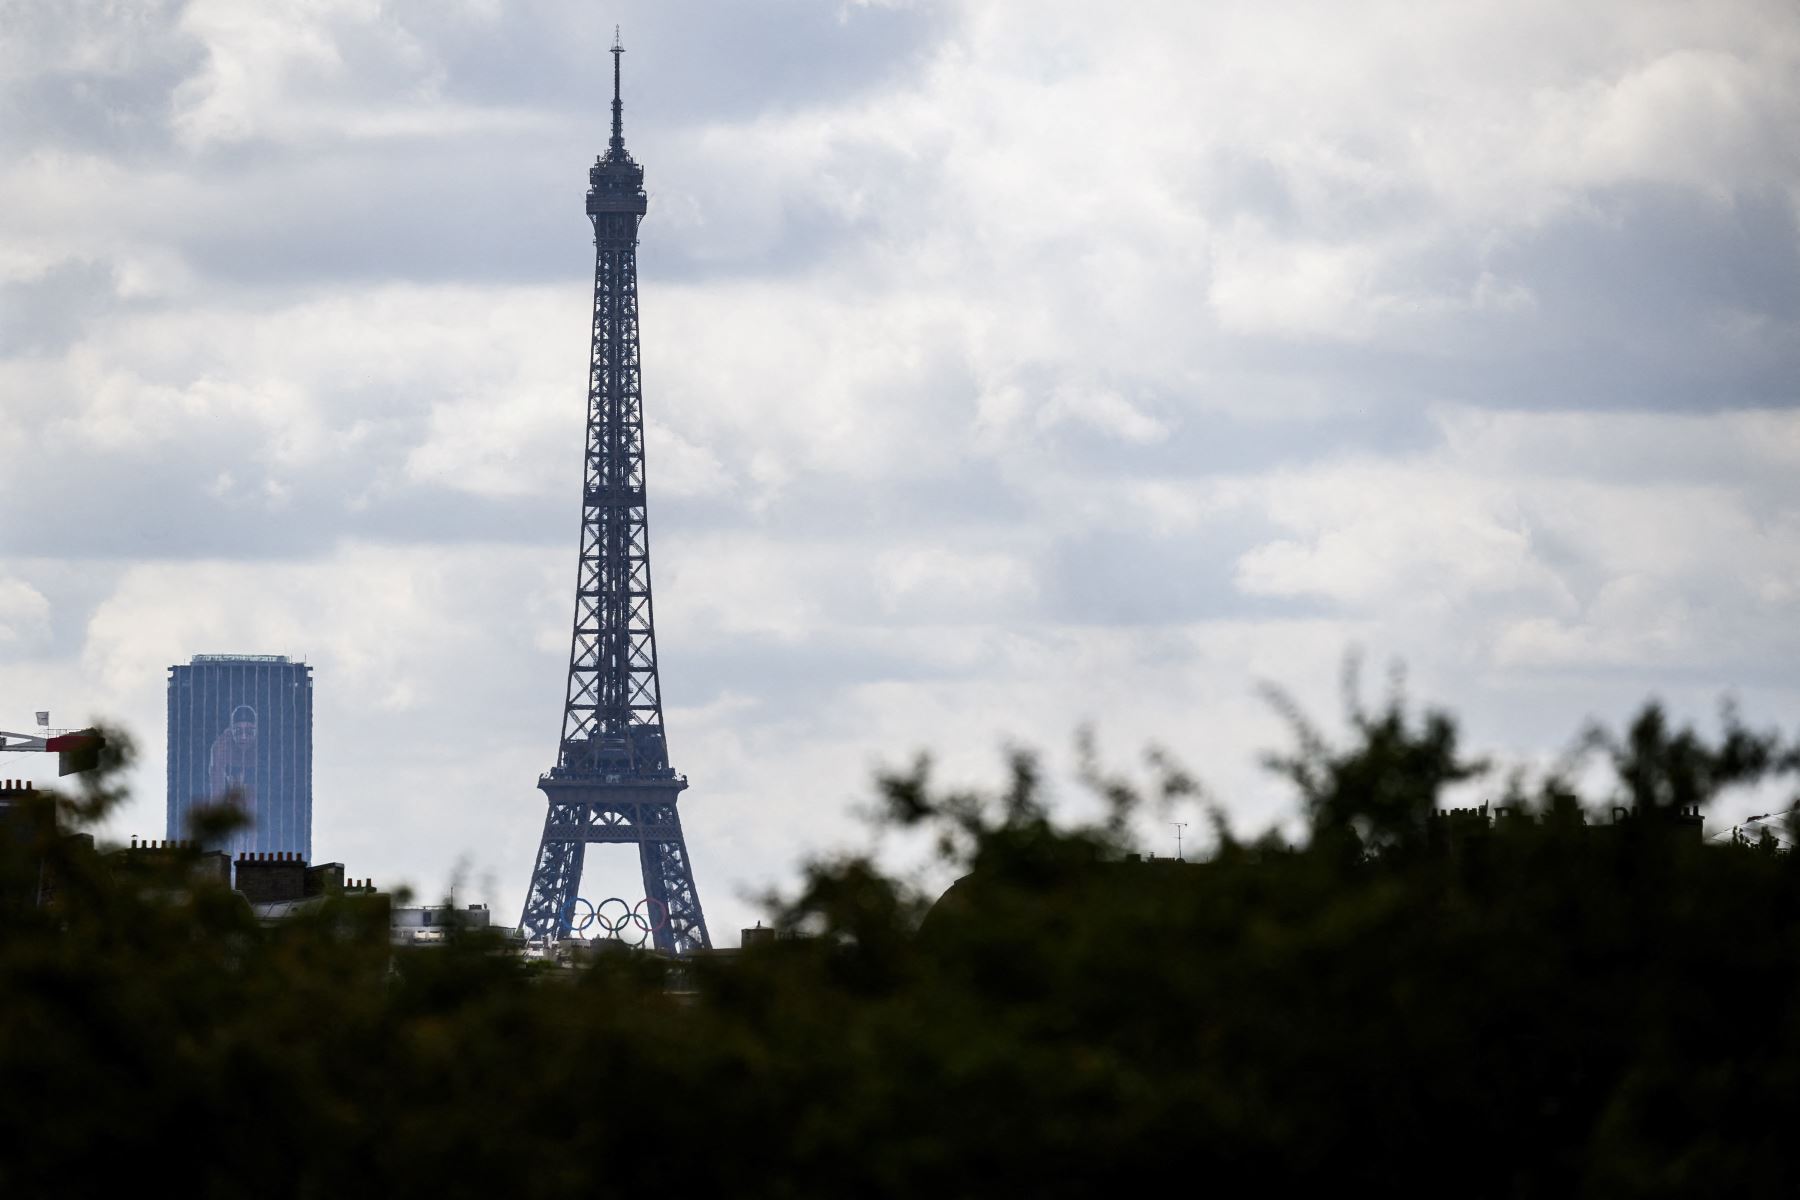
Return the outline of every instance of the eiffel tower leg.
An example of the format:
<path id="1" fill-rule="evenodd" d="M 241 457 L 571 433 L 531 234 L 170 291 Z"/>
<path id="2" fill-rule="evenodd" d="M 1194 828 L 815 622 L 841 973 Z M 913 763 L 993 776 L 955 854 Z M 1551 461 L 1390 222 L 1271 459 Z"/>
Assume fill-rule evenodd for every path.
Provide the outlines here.
<path id="1" fill-rule="evenodd" d="M 644 893 L 646 897 L 660 907 L 663 914 L 662 924 L 654 931 L 653 940 L 657 949 L 669 953 L 675 953 L 675 939 L 668 906 L 667 890 L 660 861 L 660 847 L 662 843 L 652 840 L 640 840 L 638 845 Z"/>
<path id="2" fill-rule="evenodd" d="M 548 818 L 521 920 L 521 926 L 529 938 L 562 938 L 570 936 L 575 902 L 584 864 L 585 842 L 567 840 L 551 828 L 556 813 L 554 807 Z"/>
<path id="3" fill-rule="evenodd" d="M 663 907 L 668 919 L 655 935 L 655 945 L 664 952 L 680 954 L 711 947 L 678 819 L 671 810 L 666 820 L 675 826 L 675 837 L 640 842 L 640 855 L 646 896 L 656 899 Z"/>

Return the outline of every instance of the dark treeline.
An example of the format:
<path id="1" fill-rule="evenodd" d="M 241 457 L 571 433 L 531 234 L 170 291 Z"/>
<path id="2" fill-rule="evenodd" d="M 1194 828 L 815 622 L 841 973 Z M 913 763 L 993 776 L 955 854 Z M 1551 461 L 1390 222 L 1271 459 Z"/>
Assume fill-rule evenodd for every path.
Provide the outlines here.
<path id="1" fill-rule="evenodd" d="M 472 933 L 431 949 L 392 952 L 381 907 L 353 897 L 266 929 L 223 887 L 191 885 L 176 867 L 129 866 L 50 830 L 20 826 L 5 858 L 0 958 L 0 1196 L 92 1196 L 130 1172 L 208 1196 L 860 1196 L 1089 1195 L 1156 1186 L 1268 1194 L 1345 1188 L 1488 1195 L 1795 1195 L 1793 1130 L 1800 1101 L 1800 858 L 1761 844 L 1704 843 L 1679 815 L 1735 786 L 1780 783 L 1800 771 L 1800 748 L 1727 717 L 1716 738 L 1672 727 L 1652 705 L 1615 736 L 1590 731 L 1580 746 L 1610 781 L 1579 797 L 1572 769 L 1536 782 L 1499 778 L 1487 798 L 1525 815 L 1495 821 L 1437 816 L 1447 788 L 1482 775 L 1444 713 L 1411 717 L 1398 700 L 1352 715 L 1341 747 L 1296 721 L 1296 749 L 1270 761 L 1297 788 L 1305 836 L 1236 841 L 1223 829 L 1204 863 L 1131 862 L 1129 830 L 1142 808 L 1194 796 L 1195 786 L 1161 755 L 1144 790 L 1089 771 L 1105 815 L 1085 825 L 1053 819 L 1031 758 L 1015 757 L 1010 787 L 992 797 L 938 787 L 925 763 L 879 781 L 883 822 L 927 834 L 962 879 L 937 907 L 868 857 L 816 861 L 770 915 L 806 936 L 750 948 L 734 962 L 697 962 L 682 981 L 652 955 L 606 953 L 576 972 L 522 962 Z M 96 821 L 117 798 L 104 778 L 57 802 L 63 831 Z M 42 871 L 56 881 L 53 904 L 29 904 Z"/>

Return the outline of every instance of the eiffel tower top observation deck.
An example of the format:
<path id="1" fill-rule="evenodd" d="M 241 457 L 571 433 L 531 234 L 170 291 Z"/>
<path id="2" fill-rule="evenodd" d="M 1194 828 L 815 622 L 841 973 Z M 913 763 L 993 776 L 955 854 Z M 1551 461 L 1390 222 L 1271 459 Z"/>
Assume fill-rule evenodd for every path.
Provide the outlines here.
<path id="1" fill-rule="evenodd" d="M 613 213 L 644 215 L 647 210 L 647 198 L 643 190 L 643 169 L 631 157 L 624 145 L 621 90 L 621 57 L 624 52 L 616 37 L 611 53 L 614 59 L 611 137 L 605 154 L 599 157 L 589 172 L 590 185 L 586 211 L 594 218 Z M 596 236 L 600 234 L 599 222 L 596 218 Z M 635 222 L 630 232 L 635 241 Z"/>
<path id="2" fill-rule="evenodd" d="M 612 132 L 607 151 L 590 167 L 586 209 L 594 230 L 595 262 L 580 546 L 572 640 L 562 732 L 555 764 L 538 782 L 550 805 L 521 925 L 531 938 L 570 936 L 587 843 L 633 843 L 639 848 L 649 929 L 659 950 L 678 954 L 710 945 L 675 802 L 688 782 L 671 768 L 664 732 L 651 589 L 639 345 L 636 252 L 638 226 L 647 209 L 642 170 L 625 149 L 620 91 L 621 47 L 615 39 Z"/>

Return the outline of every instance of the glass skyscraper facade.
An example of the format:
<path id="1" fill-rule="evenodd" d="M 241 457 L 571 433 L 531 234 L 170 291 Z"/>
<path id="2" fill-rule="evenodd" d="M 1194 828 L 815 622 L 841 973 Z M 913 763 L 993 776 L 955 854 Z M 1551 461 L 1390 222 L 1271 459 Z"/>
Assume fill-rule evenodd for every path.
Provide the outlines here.
<path id="1" fill-rule="evenodd" d="M 311 862 L 312 782 L 312 668 L 282 656 L 232 655 L 195 655 L 188 664 L 171 666 L 168 689 L 167 836 L 172 840 L 190 838 L 189 815 L 196 806 L 234 803 L 250 820 L 226 839 L 209 839 L 206 847 L 231 853 L 294 852 Z"/>

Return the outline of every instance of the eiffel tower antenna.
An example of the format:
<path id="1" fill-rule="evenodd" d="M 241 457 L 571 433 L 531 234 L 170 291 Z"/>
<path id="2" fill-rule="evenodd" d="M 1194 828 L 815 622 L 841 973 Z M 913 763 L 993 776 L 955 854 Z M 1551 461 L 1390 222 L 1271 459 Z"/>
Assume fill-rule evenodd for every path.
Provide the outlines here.
<path id="1" fill-rule="evenodd" d="M 613 57 L 613 88 L 611 138 L 609 143 L 608 158 L 622 158 L 625 154 L 622 127 L 621 70 L 621 57 L 624 51 L 620 36 L 619 27 L 615 25 L 615 40 L 610 52 Z"/>
<path id="2" fill-rule="evenodd" d="M 622 49 L 615 37 L 612 135 L 607 152 L 590 169 L 586 208 L 594 229 L 596 254 L 577 587 L 563 726 L 555 766 L 538 780 L 549 806 L 520 926 L 531 939 L 570 936 L 586 850 L 589 843 L 623 843 L 637 846 L 655 946 L 676 955 L 710 946 L 676 806 L 687 780 L 671 768 L 664 733 L 651 595 L 635 254 L 639 222 L 648 209 L 642 169 L 624 149 L 618 70 Z"/>

